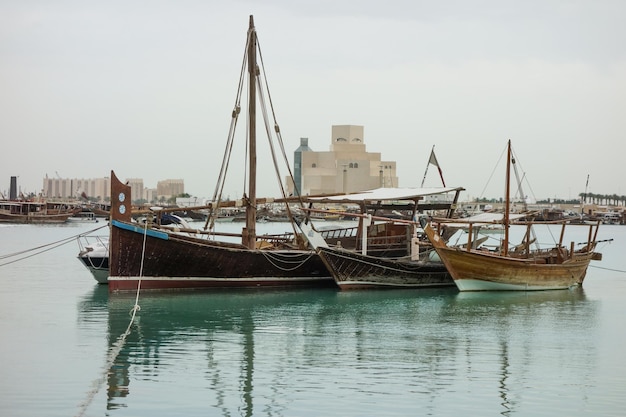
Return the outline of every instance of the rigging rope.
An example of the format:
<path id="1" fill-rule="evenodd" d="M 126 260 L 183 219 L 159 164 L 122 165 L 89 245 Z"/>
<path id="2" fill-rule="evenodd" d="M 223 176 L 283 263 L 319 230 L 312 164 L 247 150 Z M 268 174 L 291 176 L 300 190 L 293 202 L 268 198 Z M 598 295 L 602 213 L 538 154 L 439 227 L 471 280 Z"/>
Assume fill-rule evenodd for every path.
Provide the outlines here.
<path id="1" fill-rule="evenodd" d="M 491 181 L 500 162 L 503 158 L 505 153 L 506 153 L 506 147 L 502 152 L 491 173 L 480 195 L 479 199 L 484 197 L 484 195 L 488 186 Z"/>
<path id="2" fill-rule="evenodd" d="M 245 80 L 248 73 L 249 59 L 248 53 L 251 43 L 256 42 L 256 50 L 258 54 L 260 66 L 255 69 L 256 86 L 266 132 L 277 178 L 283 198 L 287 198 L 287 193 L 282 181 L 277 159 L 277 154 L 273 140 L 265 96 L 266 93 L 276 135 L 276 141 L 279 147 L 290 178 L 294 178 L 290 165 L 277 121 L 269 88 L 259 41 L 254 30 L 250 29 L 248 33 L 241 68 L 234 109 L 232 115 L 228 138 L 217 183 L 213 197 L 214 205 L 204 225 L 204 230 L 213 230 L 215 226 L 215 220 L 219 213 L 224 188 L 233 148 L 235 131 L 241 108 L 242 95 L 246 85 L 250 88 L 250 84 L 246 84 Z M 292 211 L 288 203 L 286 207 L 288 216 L 291 221 L 294 234 L 297 232 Z M 244 166 L 243 187 L 245 191 L 248 174 L 248 165 Z M 249 136 L 246 145 L 246 158 L 249 151 Z M 300 206 L 304 208 L 304 203 L 299 199 Z M 251 123 L 248 117 L 247 124 Z M 244 199 L 247 194 L 244 192 Z"/>
<path id="3" fill-rule="evenodd" d="M 271 138 L 272 138 L 271 130 L 268 122 L 267 109 L 263 95 L 264 90 L 267 94 L 267 98 L 271 112 L 274 125 L 274 130 L 276 134 L 276 139 L 282 155 L 283 161 L 286 167 L 290 180 L 295 184 L 294 176 L 287 155 L 274 108 L 266 72 L 264 68 L 264 64 L 263 55 L 260 46 L 260 41 L 257 40 L 259 55 L 259 59 L 262 69 L 261 74 L 265 83 L 265 89 L 261 88 L 261 80 L 259 76 L 258 82 L 264 118 L 266 126 L 266 130 L 271 149 L 278 182 L 283 199 L 287 197 L 287 192 L 282 182 L 276 159 L 276 155 Z M 294 220 L 294 216 L 289 204 L 286 204 L 285 206 L 294 234 L 298 233 Z M 301 194 L 297 194 L 299 206 L 303 209 L 305 205 L 301 198 Z"/>
<path id="4" fill-rule="evenodd" d="M 241 99 L 245 77 L 247 62 L 247 52 L 251 37 L 251 33 L 248 33 L 240 72 L 240 76 L 234 105 L 232 113 L 230 126 L 225 150 L 220 171 L 213 196 L 213 201 L 217 203 L 212 209 L 205 223 L 204 230 L 213 229 L 215 224 L 215 217 L 218 217 L 219 208 L 222 198 L 226 175 L 227 174 L 234 142 L 234 136 L 241 108 Z"/>

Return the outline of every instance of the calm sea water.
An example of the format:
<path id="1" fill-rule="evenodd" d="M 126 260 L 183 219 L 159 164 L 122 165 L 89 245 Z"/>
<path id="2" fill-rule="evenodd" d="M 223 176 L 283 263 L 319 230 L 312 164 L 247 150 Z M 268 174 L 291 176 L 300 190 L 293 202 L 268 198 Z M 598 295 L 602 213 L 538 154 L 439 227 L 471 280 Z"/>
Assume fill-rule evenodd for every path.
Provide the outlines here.
<path id="1" fill-rule="evenodd" d="M 591 264 L 583 289 L 526 293 L 459 293 L 455 290 L 341 292 L 333 290 L 233 291 L 139 294 L 140 311 L 129 328 L 135 294 L 109 295 L 106 287 L 98 286 L 76 257 L 79 248 L 75 241 L 9 265 L 6 255 L 64 239 L 95 228 L 93 224 L 55 226 L 0 226 L 0 370 L 0 416 L 397 416 L 420 415 L 445 416 L 623 416 L 626 411 L 626 330 L 626 226 L 605 226 L 598 237 L 615 241 L 600 246 L 605 260 Z"/>

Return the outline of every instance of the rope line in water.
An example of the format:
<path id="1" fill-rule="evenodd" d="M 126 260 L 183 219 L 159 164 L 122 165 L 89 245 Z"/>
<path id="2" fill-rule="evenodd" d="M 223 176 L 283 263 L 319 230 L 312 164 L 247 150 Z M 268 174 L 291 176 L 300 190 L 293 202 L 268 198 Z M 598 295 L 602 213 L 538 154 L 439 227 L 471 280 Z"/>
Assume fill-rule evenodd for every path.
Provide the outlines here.
<path id="1" fill-rule="evenodd" d="M 99 391 L 101 386 L 105 383 L 108 372 L 114 365 L 116 360 L 124 345 L 127 337 L 131 332 L 131 326 L 133 325 L 136 314 L 136 312 L 140 310 L 139 306 L 135 305 L 131 311 L 131 319 L 125 332 L 121 335 L 120 335 L 116 341 L 109 349 L 105 366 L 105 371 L 99 379 L 95 380 L 92 384 L 92 389 L 90 390 L 86 399 L 79 407 L 79 411 L 76 417 L 83 417 L 88 406 L 92 403 L 95 396 Z"/>
<path id="2" fill-rule="evenodd" d="M 146 220 L 144 227 L 144 233 L 142 247 L 142 253 L 141 258 L 140 269 L 136 293 L 135 304 L 132 309 L 134 318 L 134 312 L 141 310 L 138 304 L 139 297 L 141 285 L 141 279 L 143 275 L 143 271 L 145 255 L 146 244 L 147 234 L 147 226 L 148 222 Z"/>
<path id="3" fill-rule="evenodd" d="M 594 265 L 588 265 L 591 267 L 596 269 L 600 269 L 615 272 L 626 273 L 626 270 L 622 270 L 610 268 L 602 267 Z"/>
<path id="4" fill-rule="evenodd" d="M 90 231 L 86 232 L 43 245 L 28 249 L 4 255 L 0 255 L 0 260 L 4 260 L 25 254 L 30 252 L 39 251 L 13 260 L 5 262 L 0 264 L 0 267 L 8 265 L 22 260 L 27 259 L 40 254 L 46 252 L 64 245 L 69 243 L 80 237 L 88 235 L 98 230 L 108 226 L 109 225 L 104 225 Z"/>
<path id="5" fill-rule="evenodd" d="M 145 254 L 147 231 L 147 226 L 148 222 L 146 221 L 145 223 L 139 276 L 134 306 L 130 310 L 131 319 L 125 332 L 119 336 L 115 343 L 110 347 L 102 376 L 94 381 L 85 401 L 79 405 L 79 411 L 76 417 L 83 417 L 87 408 L 93 401 L 96 395 L 106 380 L 109 370 L 113 367 L 118 356 L 125 344 L 127 336 L 131 333 L 131 329 L 137 313 L 141 308 L 138 303 L 140 293 L 141 281 L 143 270 Z"/>

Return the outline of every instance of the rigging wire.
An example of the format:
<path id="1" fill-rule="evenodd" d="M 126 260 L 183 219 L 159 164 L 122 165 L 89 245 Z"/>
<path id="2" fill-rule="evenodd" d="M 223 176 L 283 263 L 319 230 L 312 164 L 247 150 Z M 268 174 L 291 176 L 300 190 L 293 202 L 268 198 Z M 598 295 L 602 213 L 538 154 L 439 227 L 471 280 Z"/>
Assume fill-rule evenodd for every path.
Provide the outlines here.
<path id="1" fill-rule="evenodd" d="M 292 183 L 296 184 L 286 152 L 280 129 L 275 112 L 267 78 L 267 74 L 265 70 L 263 57 L 259 42 L 257 39 L 257 44 L 259 48 L 259 60 L 261 64 L 263 78 L 271 112 L 278 145 L 280 149 L 282 157 Z M 274 147 L 270 140 L 272 136 L 270 132 L 269 124 L 267 121 L 267 110 L 263 99 L 262 103 L 264 114 L 264 119 L 266 122 L 266 129 L 270 143 L 271 150 L 277 176 L 278 184 L 280 184 L 280 190 L 283 198 L 287 199 L 287 194 L 282 182 L 276 159 Z M 288 203 L 285 206 L 294 234 L 298 234 L 295 228 L 293 213 Z M 304 208 L 304 203 L 301 198 L 301 196 L 298 192 L 298 202 L 301 208 Z M 259 88 L 261 91 L 261 96 L 263 93 L 263 89 Z M 261 81 L 259 78 L 258 82 L 261 86 Z"/>
<path id="2" fill-rule="evenodd" d="M 294 180 L 294 176 L 287 156 L 284 144 L 278 123 L 276 122 L 277 118 L 275 112 L 272 100 L 266 73 L 264 67 L 264 63 L 262 53 L 259 45 L 259 56 L 262 68 L 263 68 L 263 77 L 265 81 L 270 108 L 274 122 L 274 126 L 278 141 L 285 164 L 286 164 L 287 170 L 292 181 Z M 304 207 L 303 201 L 299 198 L 300 205 Z M 282 189 L 282 182 L 278 181 Z M 282 195 L 285 195 L 284 191 Z"/>
<path id="3" fill-rule="evenodd" d="M 246 47 L 244 51 L 235 101 L 231 117 L 231 121 L 223 158 L 220 171 L 214 192 L 212 201 L 216 202 L 205 222 L 204 230 L 210 229 L 214 229 L 215 218 L 218 214 L 219 208 L 222 198 L 226 175 L 227 174 L 234 143 L 234 137 L 239 116 L 241 109 L 241 100 L 247 64 L 247 51 L 251 38 L 250 31 L 247 35 Z"/>
<path id="4" fill-rule="evenodd" d="M 487 188 L 493 177 L 495 173 L 495 172 L 504 156 L 506 152 L 506 147 L 504 148 L 502 152 L 491 173 L 481 193 L 479 198 L 483 198 Z"/>
<path id="5" fill-rule="evenodd" d="M 287 198 L 287 192 L 281 180 L 281 176 L 277 154 L 279 149 L 290 178 L 294 178 L 289 162 L 275 112 L 269 88 L 259 41 L 254 30 L 249 30 L 241 67 L 237 93 L 229 131 L 228 138 L 217 183 L 213 197 L 215 203 L 204 225 L 204 230 L 213 229 L 222 199 L 228 169 L 230 164 L 234 142 L 235 131 L 241 110 L 242 95 L 247 85 L 250 89 L 249 83 L 245 83 L 246 77 L 255 75 L 259 103 L 273 163 L 282 197 Z M 256 51 L 259 57 L 259 65 L 252 75 L 246 70 L 249 63 L 248 50 L 252 41 L 256 41 Z M 246 189 L 247 179 L 250 174 L 248 165 L 244 165 L 243 189 Z M 295 226 L 293 222 L 293 213 L 287 203 L 286 209 L 296 234 Z M 274 130 L 276 135 L 275 144 L 270 123 L 269 112 L 271 112 Z M 246 158 L 250 151 L 249 146 L 249 139 L 248 135 L 245 148 Z M 305 206 L 300 199 L 300 205 Z M 245 121 L 249 125 L 249 118 Z M 244 191 L 244 199 L 246 194 Z"/>
<path id="6" fill-rule="evenodd" d="M 519 197 L 523 200 L 525 209 L 527 208 L 526 203 L 526 196 L 523 192 L 522 187 L 523 182 L 530 190 L 530 194 L 535 202 L 538 200 L 535 194 L 531 184 L 526 175 L 526 172 L 523 167 L 521 161 L 518 160 L 516 155 L 513 151 L 515 151 L 512 149 L 516 162 L 516 165 L 519 165 L 523 174 L 520 179 L 516 168 L 516 174 L 518 185 Z"/>

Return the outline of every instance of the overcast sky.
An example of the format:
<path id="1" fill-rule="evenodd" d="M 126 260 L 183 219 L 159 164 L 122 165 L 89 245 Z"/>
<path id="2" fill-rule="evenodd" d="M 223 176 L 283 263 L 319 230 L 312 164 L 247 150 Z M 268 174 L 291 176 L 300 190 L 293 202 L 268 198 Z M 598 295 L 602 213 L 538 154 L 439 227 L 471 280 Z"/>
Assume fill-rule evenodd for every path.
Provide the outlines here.
<path id="1" fill-rule="evenodd" d="M 226 141 L 244 49 L 249 14 L 254 16 L 277 118 L 290 159 L 303 136 L 315 152 L 329 150 L 332 124 L 364 125 L 367 150 L 397 161 L 400 186 L 420 186 L 433 144 L 447 184 L 467 188 L 462 198 L 501 196 L 503 187 L 497 163 L 510 138 L 529 185 L 525 193 L 538 198 L 575 198 L 583 192 L 589 174 L 589 192 L 624 195 L 626 141 L 626 2 L 621 0 L 525 1 L 492 0 L 460 1 L 282 0 L 248 1 L 178 0 L 98 1 L 0 0 L 0 192 L 8 190 L 10 176 L 16 176 L 23 192 L 40 192 L 44 175 L 66 178 L 108 177 L 112 168 L 120 178 L 144 178 L 144 185 L 153 188 L 160 179 L 183 178 L 187 192 L 198 197 L 212 197 Z M 259 195 L 278 196 L 275 178 L 266 155 L 260 155 Z M 226 191 L 232 198 L 241 196 L 241 174 Z M 440 186 L 435 169 L 430 169 L 426 185 Z M 240 159 L 232 159 L 231 170 L 244 166 Z"/>

